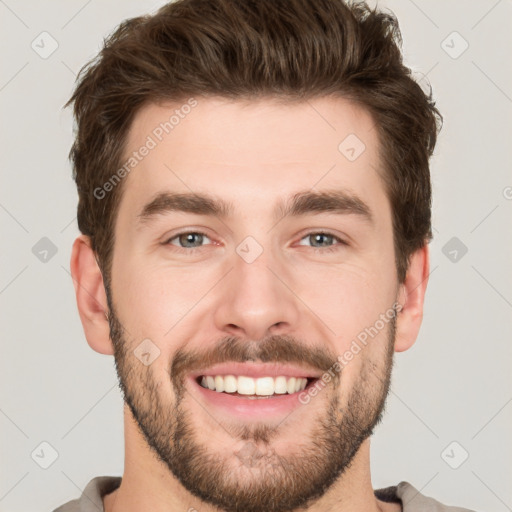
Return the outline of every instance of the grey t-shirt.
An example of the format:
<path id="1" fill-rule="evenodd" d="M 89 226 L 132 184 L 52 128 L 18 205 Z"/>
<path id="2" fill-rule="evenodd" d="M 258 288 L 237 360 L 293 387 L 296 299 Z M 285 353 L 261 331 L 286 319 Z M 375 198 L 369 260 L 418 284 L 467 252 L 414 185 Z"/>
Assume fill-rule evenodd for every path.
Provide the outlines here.
<path id="1" fill-rule="evenodd" d="M 376 497 L 385 502 L 395 502 L 401 504 L 403 512 L 475 512 L 469 509 L 444 505 L 432 498 L 425 496 L 418 492 L 409 482 L 402 481 L 396 486 L 380 489 L 374 491 Z M 69 502 L 57 508 L 52 512 L 104 512 L 102 497 L 118 488 L 121 482 L 121 477 L 101 476 L 92 479 L 85 488 L 80 498 Z"/>

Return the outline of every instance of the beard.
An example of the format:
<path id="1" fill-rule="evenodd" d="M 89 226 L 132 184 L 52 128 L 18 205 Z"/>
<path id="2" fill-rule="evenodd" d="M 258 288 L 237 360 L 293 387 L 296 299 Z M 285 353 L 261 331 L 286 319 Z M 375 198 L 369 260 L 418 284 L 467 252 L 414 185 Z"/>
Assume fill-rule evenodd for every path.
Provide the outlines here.
<path id="1" fill-rule="evenodd" d="M 212 426 L 200 430 L 187 404 L 195 399 L 186 389 L 185 376 L 192 371 L 225 361 L 243 362 L 252 361 L 306 364 L 323 372 L 335 365 L 336 355 L 323 348 L 313 349 L 288 336 L 272 336 L 255 344 L 231 336 L 209 349 L 201 352 L 178 349 L 168 367 L 170 380 L 173 385 L 175 400 L 166 399 L 161 386 L 148 366 L 143 366 L 133 353 L 136 341 L 126 339 L 126 333 L 116 314 L 107 294 L 110 312 L 109 321 L 117 374 L 124 399 L 148 445 L 160 460 L 191 494 L 225 512 L 284 512 L 307 506 L 325 494 L 351 464 L 361 445 L 373 432 L 374 428 L 381 422 L 390 385 L 396 324 L 396 314 L 387 325 L 385 353 L 377 363 L 365 356 L 359 373 L 342 406 L 340 398 L 340 384 L 343 368 L 333 379 L 312 401 L 322 400 L 328 404 L 316 409 L 318 413 L 309 432 L 303 427 L 306 422 L 300 421 L 285 426 L 293 433 L 302 432 L 304 438 L 285 454 L 278 452 L 272 439 L 286 440 L 282 432 L 286 418 L 277 426 L 266 423 L 235 424 L 216 418 L 214 428 L 224 429 L 233 439 L 232 451 L 223 446 L 218 452 L 213 443 L 207 444 Z"/>

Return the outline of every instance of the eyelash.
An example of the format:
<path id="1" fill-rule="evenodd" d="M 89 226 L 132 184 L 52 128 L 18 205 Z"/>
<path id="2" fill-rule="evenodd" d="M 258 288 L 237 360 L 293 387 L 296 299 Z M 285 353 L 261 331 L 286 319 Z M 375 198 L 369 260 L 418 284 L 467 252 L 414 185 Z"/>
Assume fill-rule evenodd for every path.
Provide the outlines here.
<path id="1" fill-rule="evenodd" d="M 348 244 L 342 239 L 333 234 L 326 231 L 313 231 L 304 235 L 300 240 L 301 240 L 312 235 L 318 235 L 318 234 L 330 236 L 340 244 L 328 247 L 322 248 L 312 247 L 315 253 L 322 252 L 320 253 L 333 252 L 339 250 L 341 246 L 347 246 Z M 202 235 L 209 238 L 207 234 L 203 232 L 199 231 L 185 231 L 176 234 L 163 243 L 163 245 L 173 245 L 170 242 L 181 236 L 192 234 Z M 188 248 L 172 246 L 180 252 L 184 252 L 188 254 L 192 254 L 201 249 L 203 246 L 192 248 Z"/>

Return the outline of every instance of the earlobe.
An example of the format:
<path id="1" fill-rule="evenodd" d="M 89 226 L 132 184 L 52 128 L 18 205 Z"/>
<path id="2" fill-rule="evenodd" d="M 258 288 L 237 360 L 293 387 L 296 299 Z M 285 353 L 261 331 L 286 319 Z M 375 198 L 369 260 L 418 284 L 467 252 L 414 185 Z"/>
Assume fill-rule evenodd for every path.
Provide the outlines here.
<path id="1" fill-rule="evenodd" d="M 107 316 L 108 308 L 102 273 L 97 263 L 94 252 L 91 247 L 90 238 L 84 235 L 79 235 L 73 245 L 70 266 L 80 318 L 88 344 L 97 352 L 109 355 L 113 355 L 113 348 L 110 338 L 110 331 Z"/>
<path id="2" fill-rule="evenodd" d="M 414 252 L 411 256 L 405 280 L 400 286 L 398 301 L 402 307 L 397 316 L 395 347 L 396 352 L 404 351 L 410 348 L 416 340 L 422 322 L 423 314 L 424 297 L 428 281 L 429 271 L 429 253 L 428 244 Z"/>

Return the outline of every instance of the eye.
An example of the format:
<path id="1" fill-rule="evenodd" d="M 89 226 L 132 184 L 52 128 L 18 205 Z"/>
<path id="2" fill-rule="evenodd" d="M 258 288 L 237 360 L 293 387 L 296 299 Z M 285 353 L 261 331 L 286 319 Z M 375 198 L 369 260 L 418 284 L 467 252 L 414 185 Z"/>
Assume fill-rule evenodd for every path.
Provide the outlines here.
<path id="1" fill-rule="evenodd" d="M 181 249 L 193 249 L 186 252 L 193 252 L 193 250 L 202 246 L 205 239 L 210 240 L 205 233 L 198 232 L 182 232 L 184 233 L 179 233 L 166 241 L 164 244 L 174 245 Z M 174 243 L 175 240 L 178 243 Z"/>
<path id="2" fill-rule="evenodd" d="M 303 237 L 300 241 L 307 239 L 313 244 L 320 244 L 319 248 L 313 245 L 314 251 L 326 252 L 338 250 L 340 245 L 345 246 L 348 244 L 345 241 L 338 237 L 332 234 L 324 232 L 312 232 Z M 334 241 L 340 242 L 336 245 L 330 245 Z M 306 245 L 301 243 L 298 245 Z"/>
<path id="3" fill-rule="evenodd" d="M 210 238 L 204 233 L 196 231 L 190 231 L 177 234 L 167 240 L 163 245 L 171 245 L 188 253 L 191 253 L 203 247 L 206 240 L 211 242 Z M 325 232 L 311 232 L 302 238 L 301 241 L 308 240 L 312 245 L 315 252 L 328 252 L 338 250 L 342 246 L 348 245 L 344 240 L 332 234 Z M 299 243 L 299 245 L 308 245 L 303 243 Z M 333 241 L 338 243 L 333 245 Z"/>

